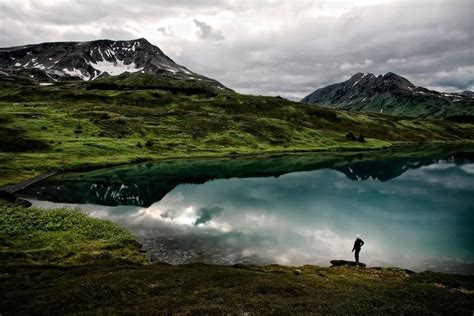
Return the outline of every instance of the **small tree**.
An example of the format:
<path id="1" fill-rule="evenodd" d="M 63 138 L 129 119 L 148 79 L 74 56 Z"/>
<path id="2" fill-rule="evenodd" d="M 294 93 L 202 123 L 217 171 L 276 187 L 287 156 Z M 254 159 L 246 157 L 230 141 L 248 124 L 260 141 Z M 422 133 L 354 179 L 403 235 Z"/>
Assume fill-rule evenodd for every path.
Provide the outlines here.
<path id="1" fill-rule="evenodd" d="M 146 147 L 152 147 L 154 144 L 155 143 L 151 140 L 147 140 L 145 144 Z"/>
<path id="2" fill-rule="evenodd" d="M 103 113 L 100 117 L 101 120 L 106 120 L 111 118 L 109 114 L 106 112 L 107 113 Z"/>
<path id="3" fill-rule="evenodd" d="M 356 137 L 352 131 L 348 133 L 345 136 L 346 139 L 350 141 L 355 141 L 356 139 Z"/>
<path id="4" fill-rule="evenodd" d="M 78 134 L 82 133 L 82 127 L 79 122 L 74 131 L 74 133 Z"/>

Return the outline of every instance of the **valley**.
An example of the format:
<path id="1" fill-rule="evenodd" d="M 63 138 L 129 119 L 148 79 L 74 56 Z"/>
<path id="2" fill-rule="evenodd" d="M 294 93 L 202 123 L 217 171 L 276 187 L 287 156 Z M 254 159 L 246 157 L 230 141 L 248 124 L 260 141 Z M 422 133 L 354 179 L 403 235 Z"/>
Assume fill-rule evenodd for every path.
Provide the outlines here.
<path id="1" fill-rule="evenodd" d="M 217 81 L 178 64 L 144 38 L 127 41 L 100 40 L 84 42 L 56 42 L 0 48 L 0 256 L 1 292 L 0 313 L 11 314 L 354 314 L 471 314 L 473 309 L 472 218 L 472 168 L 474 141 L 472 92 L 444 94 L 416 86 L 392 72 L 382 76 L 358 73 L 346 82 L 320 89 L 298 103 L 281 97 L 241 94 Z M 370 268 L 328 266 L 331 259 L 352 259 L 350 248 L 354 234 L 362 233 L 367 243 L 361 255 Z"/>

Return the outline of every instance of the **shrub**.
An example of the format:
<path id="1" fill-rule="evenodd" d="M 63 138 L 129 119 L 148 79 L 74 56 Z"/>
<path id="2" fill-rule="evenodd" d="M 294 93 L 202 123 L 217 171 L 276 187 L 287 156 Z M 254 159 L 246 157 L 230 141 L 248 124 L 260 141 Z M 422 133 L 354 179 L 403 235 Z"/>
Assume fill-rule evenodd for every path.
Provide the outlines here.
<path id="1" fill-rule="evenodd" d="M 102 120 L 110 119 L 111 118 L 109 114 L 107 113 L 103 113 L 100 117 L 101 121 Z"/>
<path id="2" fill-rule="evenodd" d="M 452 122 L 463 123 L 474 123 L 474 115 L 469 115 L 463 114 L 465 115 L 456 115 L 447 117 L 444 119 Z"/>
<path id="3" fill-rule="evenodd" d="M 356 139 L 356 137 L 352 131 L 348 133 L 345 136 L 346 139 L 350 141 L 355 141 Z"/>
<path id="4" fill-rule="evenodd" d="M 77 125 L 74 131 L 74 133 L 78 134 L 82 133 L 82 127 L 79 123 L 79 125 Z"/>
<path id="5" fill-rule="evenodd" d="M 151 140 L 147 140 L 145 144 L 146 147 L 152 147 L 154 144 L 155 143 Z"/>
<path id="6" fill-rule="evenodd" d="M 358 142 L 364 142 L 362 143 L 366 142 L 365 139 L 365 138 L 362 133 L 361 133 L 357 139 Z"/>

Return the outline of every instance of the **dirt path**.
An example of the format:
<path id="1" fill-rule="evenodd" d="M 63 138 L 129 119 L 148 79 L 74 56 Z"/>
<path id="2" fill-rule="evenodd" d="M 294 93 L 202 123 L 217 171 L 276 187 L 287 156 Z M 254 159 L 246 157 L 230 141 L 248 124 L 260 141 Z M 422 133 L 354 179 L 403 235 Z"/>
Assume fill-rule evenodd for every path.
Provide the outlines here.
<path id="1" fill-rule="evenodd" d="M 4 187 L 0 187 L 0 191 L 5 191 L 10 193 L 14 193 L 31 185 L 35 183 L 57 174 L 57 172 L 48 172 L 50 173 L 43 174 L 18 184 L 6 186 Z"/>

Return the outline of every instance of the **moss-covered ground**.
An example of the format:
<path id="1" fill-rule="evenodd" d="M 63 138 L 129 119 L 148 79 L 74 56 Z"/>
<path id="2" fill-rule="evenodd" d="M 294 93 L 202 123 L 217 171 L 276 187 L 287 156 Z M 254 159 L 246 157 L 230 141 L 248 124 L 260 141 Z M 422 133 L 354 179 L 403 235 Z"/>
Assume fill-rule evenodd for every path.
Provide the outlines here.
<path id="1" fill-rule="evenodd" d="M 175 266 L 161 263 L 151 264 L 127 232 L 111 223 L 87 217 L 78 210 L 57 210 L 49 211 L 13 206 L 7 203 L 0 206 L 0 311 L 1 315 L 34 314 L 46 315 L 59 314 L 233 314 L 314 314 L 361 315 L 460 314 L 471 315 L 474 308 L 474 277 L 426 272 L 416 273 L 396 268 L 352 268 L 346 267 L 328 268 L 315 266 L 289 267 L 275 265 L 265 266 L 250 266 L 246 265 L 222 266 L 195 264 Z"/>
<path id="2" fill-rule="evenodd" d="M 81 264 L 110 259 L 136 263 L 146 263 L 147 259 L 140 250 L 140 246 L 129 232 L 109 222 L 94 219 L 84 214 L 79 210 L 69 210 L 61 209 L 49 211 L 18 206 L 12 206 L 7 204 L 0 205 L 1 214 L 0 219 L 0 238 L 1 260 L 11 265 L 22 264 L 30 264 L 34 265 L 51 264 L 64 265 Z"/>
<path id="3" fill-rule="evenodd" d="M 229 90 L 222 90 L 196 80 L 177 80 L 166 77 L 143 75 L 126 75 L 89 82 L 56 83 L 50 86 L 41 86 L 34 82 L 0 81 L 0 186 L 16 183 L 49 171 L 106 166 L 154 159 L 188 157 L 217 156 L 328 150 L 373 150 L 401 144 L 472 141 L 474 137 L 473 124 L 462 124 L 438 120 L 419 119 L 372 114 L 353 113 L 306 105 L 275 97 L 242 95 Z M 350 131 L 356 136 L 363 135 L 366 142 L 351 141 L 345 137 Z"/>

